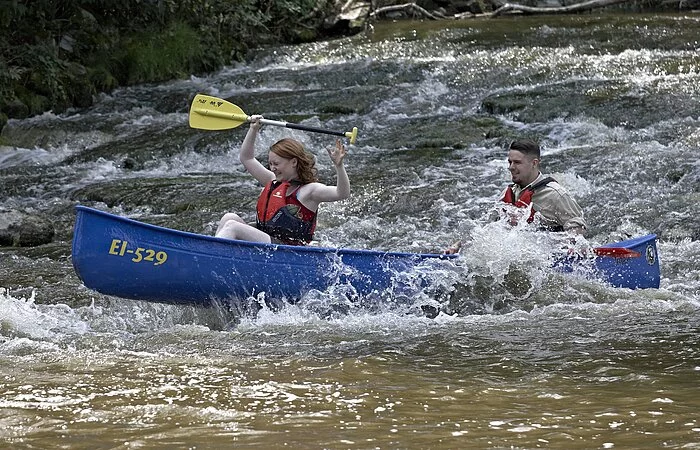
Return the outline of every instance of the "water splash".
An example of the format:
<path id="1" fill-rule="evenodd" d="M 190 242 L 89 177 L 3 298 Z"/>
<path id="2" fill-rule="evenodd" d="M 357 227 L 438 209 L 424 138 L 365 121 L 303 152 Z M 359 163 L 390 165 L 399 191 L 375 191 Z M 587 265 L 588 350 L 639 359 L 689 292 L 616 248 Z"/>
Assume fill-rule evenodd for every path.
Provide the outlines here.
<path id="1" fill-rule="evenodd" d="M 18 339 L 22 340 L 19 348 L 25 344 L 36 345 L 40 347 L 45 346 L 40 342 L 46 342 L 49 348 L 53 348 L 52 342 L 61 340 L 70 335 L 82 335 L 90 331 L 90 327 L 79 315 L 75 310 L 64 304 L 48 305 L 39 305 L 35 303 L 36 293 L 33 289 L 28 297 L 14 297 L 8 289 L 0 287 L 0 334 L 6 345 L 15 346 L 11 342 Z"/>

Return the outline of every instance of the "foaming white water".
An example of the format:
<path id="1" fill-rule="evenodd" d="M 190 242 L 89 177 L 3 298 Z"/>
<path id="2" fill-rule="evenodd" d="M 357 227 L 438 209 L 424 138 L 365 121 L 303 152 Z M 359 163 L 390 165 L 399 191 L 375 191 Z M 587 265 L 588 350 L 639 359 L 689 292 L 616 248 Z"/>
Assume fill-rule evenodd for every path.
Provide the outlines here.
<path id="1" fill-rule="evenodd" d="M 119 167 L 115 161 L 102 158 L 98 158 L 94 163 L 87 163 L 82 166 L 86 169 L 84 175 L 81 181 L 86 181 L 88 184 L 95 181 L 99 181 L 117 179 L 124 174 L 123 169 Z"/>
<path id="2" fill-rule="evenodd" d="M 31 149 L 27 148 L 23 148 L 0 146 L 0 169 L 4 169 L 19 166 L 38 166 L 54 164 L 77 152 L 74 147 L 70 147 L 66 145 L 48 150 L 43 148 L 37 147 Z"/>
<path id="3" fill-rule="evenodd" d="M 139 107 L 122 113 L 126 119 L 114 128 L 116 131 L 120 131 L 126 134 L 132 134 L 139 129 L 155 127 L 180 126 L 188 121 L 188 115 L 185 113 L 178 113 L 162 114 L 152 108 Z"/>
<path id="4" fill-rule="evenodd" d="M 41 163 L 49 158 L 50 153 L 43 149 L 35 149 L 15 148 L 3 146 L 0 146 L 0 169 L 4 169 L 25 164 L 34 164 Z"/>
<path id="5" fill-rule="evenodd" d="M 464 242 L 460 254 L 473 269 L 484 271 L 489 275 L 500 281 L 509 271 L 512 265 L 527 268 L 541 269 L 551 266 L 553 254 L 560 249 L 560 244 L 552 234 L 531 231 L 531 225 L 522 221 L 515 228 L 500 220 L 473 227 L 469 239 Z"/>
<path id="6" fill-rule="evenodd" d="M 14 297 L 6 288 L 0 288 L 0 322 L 2 326 L 2 335 L 11 338 L 24 338 L 34 340 L 40 340 L 55 341 L 68 334 L 81 335 L 89 331 L 89 325 L 79 317 L 75 310 L 64 304 L 48 305 L 39 305 L 35 303 L 35 295 L 34 291 L 29 297 Z"/>
<path id="7" fill-rule="evenodd" d="M 684 296 L 693 301 L 700 307 L 700 242 L 686 238 L 679 241 L 667 241 L 661 240 L 657 245 L 662 266 L 662 285 L 670 291 Z M 667 271 L 675 275 L 671 278 L 664 275 Z M 675 276 L 677 272 L 681 272 L 684 276 L 680 277 Z M 663 270 L 665 266 L 668 270 Z"/>
<path id="8" fill-rule="evenodd" d="M 504 116 L 500 119 L 510 127 L 525 135 L 534 133 L 548 136 L 541 141 L 542 156 L 557 155 L 573 149 L 589 149 L 593 152 L 598 146 L 609 144 L 613 142 L 632 142 L 641 131 L 628 129 L 621 127 L 610 127 L 597 119 L 586 116 L 582 116 L 563 118 L 556 118 L 547 122 L 528 124 Z"/>
<path id="9" fill-rule="evenodd" d="M 549 174 L 575 198 L 584 197 L 590 195 L 594 192 L 594 187 L 589 181 L 579 175 L 572 169 L 566 172 L 560 173 L 554 172 Z"/>
<path id="10" fill-rule="evenodd" d="M 414 118 L 425 118 L 430 121 L 435 116 L 457 116 L 464 112 L 464 107 L 457 105 L 450 105 L 444 98 L 451 95 L 451 91 L 439 75 L 424 71 L 424 78 L 419 85 L 405 85 L 405 96 L 387 98 L 380 101 L 373 110 L 372 115 L 376 118 L 374 122 L 366 125 L 370 126 L 383 123 L 386 128 L 388 122 L 403 121 Z"/>
<path id="11" fill-rule="evenodd" d="M 305 302 L 273 310 L 260 301 L 261 309 L 254 317 L 244 316 L 237 323 L 224 326 L 225 330 L 238 333 L 261 332 L 288 334 L 290 329 L 302 341 L 315 341 L 320 336 L 352 336 L 355 342 L 359 335 L 384 336 L 395 339 L 404 334 L 415 336 L 447 329 L 463 330 L 466 325 L 473 332 L 519 323 L 536 322 L 555 318 L 559 320 L 605 320 L 612 316 L 627 317 L 633 310 L 639 315 L 654 315 L 682 310 L 692 311 L 700 308 L 698 301 L 669 292 L 665 297 L 650 293 L 649 296 L 627 295 L 625 290 L 611 303 L 574 303 L 566 302 L 534 307 L 529 311 L 518 309 L 502 314 L 446 314 L 442 311 L 434 318 L 391 307 L 371 311 L 359 305 L 337 314 L 319 314 L 319 309 Z M 160 340 L 172 351 L 179 352 L 176 345 L 184 340 L 192 339 L 215 342 L 217 333 L 207 324 L 215 321 L 216 310 L 199 311 L 184 305 L 170 305 L 122 300 L 72 309 L 65 305 L 36 305 L 32 298 L 15 297 L 0 287 L 1 324 L 0 353 L 7 355 L 33 354 L 60 351 L 75 344 L 82 345 L 122 349 L 126 351 L 133 346 L 133 337 L 140 335 Z M 320 295 L 327 300 L 331 296 L 343 297 L 336 292 Z"/>
<path id="12" fill-rule="evenodd" d="M 0 353 L 5 354 L 42 353 L 77 345 L 81 342 L 94 343 L 103 343 L 109 347 L 119 348 L 128 345 L 133 336 L 142 333 L 158 333 L 199 334 L 210 330 L 210 324 L 220 327 L 222 323 L 215 310 L 198 310 L 189 306 L 132 301 L 123 299 L 105 300 L 86 306 L 74 308 L 64 304 L 36 304 L 34 290 L 29 297 L 17 296 L 4 288 L 0 288 Z"/>
<path id="13" fill-rule="evenodd" d="M 412 101 L 418 103 L 428 103 L 432 104 L 444 95 L 450 94 L 451 90 L 445 85 L 445 83 L 436 78 L 432 73 L 426 71 L 424 74 L 424 79 L 417 88 L 412 87 L 411 91 L 413 92 Z"/>
<path id="14" fill-rule="evenodd" d="M 513 67 L 517 70 L 530 71 L 543 71 L 550 67 L 557 66 L 557 77 L 540 82 L 542 86 L 551 83 L 561 84 L 573 81 L 590 80 L 606 81 L 615 80 L 623 80 L 631 86 L 652 91 L 665 90 L 675 86 L 692 93 L 698 91 L 697 83 L 691 83 L 699 76 L 695 60 L 697 53 L 690 51 L 667 51 L 655 49 L 628 49 L 619 53 L 591 54 L 581 54 L 573 46 L 559 48 L 537 47 L 526 48 L 522 47 L 509 47 L 497 52 L 491 52 L 488 60 L 502 67 Z M 687 61 L 670 72 L 665 64 L 667 60 Z M 462 56 L 466 62 L 477 56 L 476 61 L 483 61 L 482 55 L 466 54 Z M 513 86 L 506 89 L 518 88 Z"/>
<path id="15" fill-rule="evenodd" d="M 557 118 L 550 122 L 541 126 L 542 131 L 546 133 L 547 139 L 542 142 L 542 152 L 544 156 L 552 155 L 556 155 L 571 149 L 577 149 L 581 148 L 594 150 L 597 145 L 604 144 L 610 141 L 610 139 L 629 139 L 632 132 L 621 128 L 612 129 L 599 120 L 589 117 L 579 117 L 575 118 Z"/>
<path id="16" fill-rule="evenodd" d="M 360 305 L 342 310 L 336 309 L 336 314 L 320 314 L 318 306 L 307 302 L 271 309 L 261 302 L 262 309 L 253 317 L 244 317 L 235 328 L 237 332 L 247 333 L 252 331 L 286 335 L 291 328 L 301 341 L 309 340 L 314 341 L 320 336 L 333 340 L 333 336 L 352 334 L 354 340 L 365 334 L 370 341 L 378 336 L 385 336 L 390 339 L 402 339 L 398 336 L 413 336 L 454 331 L 462 333 L 466 327 L 473 333 L 492 332 L 519 324 L 528 328 L 539 326 L 555 327 L 552 322 L 565 320 L 585 327 L 591 320 L 602 323 L 613 320 L 627 322 L 631 316 L 653 321 L 660 315 L 673 314 L 678 312 L 691 313 L 699 309 L 700 305 L 695 299 L 664 291 L 634 291 L 607 287 L 601 284 L 579 281 L 572 277 L 570 281 L 569 295 L 575 294 L 580 290 L 581 298 L 568 297 L 549 303 L 540 305 L 536 303 L 526 309 L 515 307 L 497 314 L 471 313 L 447 313 L 441 310 L 433 318 L 408 309 L 388 308 L 370 310 Z M 587 299 L 585 294 L 592 288 L 599 290 L 600 299 Z M 318 297 L 322 301 L 332 302 L 329 298 L 337 294 L 327 292 Z"/>
<path id="17" fill-rule="evenodd" d="M 293 326 L 314 329 L 314 334 L 321 329 L 352 332 L 385 332 L 389 330 L 421 328 L 425 329 L 434 327 L 436 322 L 426 317 L 394 311 L 373 312 L 361 309 L 357 309 L 348 313 L 331 317 L 322 317 L 316 312 L 302 305 L 289 305 L 280 310 L 273 311 L 268 308 L 261 309 L 255 318 L 244 318 L 238 326 L 238 330 L 243 331 L 250 329 Z"/>

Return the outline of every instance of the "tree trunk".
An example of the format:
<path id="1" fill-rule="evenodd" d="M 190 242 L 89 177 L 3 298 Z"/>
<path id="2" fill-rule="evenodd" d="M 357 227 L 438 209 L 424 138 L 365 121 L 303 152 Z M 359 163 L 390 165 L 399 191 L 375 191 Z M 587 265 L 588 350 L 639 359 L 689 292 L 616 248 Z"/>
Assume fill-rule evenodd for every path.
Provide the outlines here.
<path id="1" fill-rule="evenodd" d="M 408 15 L 412 15 L 414 17 L 420 17 L 435 20 L 445 19 L 446 18 L 429 12 L 415 3 L 404 3 L 406 4 L 386 6 L 378 8 L 370 14 L 370 17 L 376 18 L 377 16 L 394 12 L 402 12 Z"/>
<path id="2" fill-rule="evenodd" d="M 591 0 L 561 7 L 533 7 L 516 4 L 507 3 L 500 7 L 491 14 L 492 18 L 500 15 L 516 13 L 531 14 L 563 14 L 579 12 L 613 5 L 626 2 L 632 0 Z"/>

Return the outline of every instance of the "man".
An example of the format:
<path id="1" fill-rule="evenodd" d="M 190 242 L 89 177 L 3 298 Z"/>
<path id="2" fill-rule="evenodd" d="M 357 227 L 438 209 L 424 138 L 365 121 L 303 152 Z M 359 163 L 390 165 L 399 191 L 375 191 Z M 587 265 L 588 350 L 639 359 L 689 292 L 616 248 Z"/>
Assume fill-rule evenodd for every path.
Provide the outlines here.
<path id="1" fill-rule="evenodd" d="M 512 142 L 509 147 L 508 160 L 508 165 L 513 184 L 507 187 L 501 196 L 501 201 L 522 209 L 524 213 L 530 212 L 526 222 L 536 222 L 540 229 L 548 231 L 561 231 L 578 234 L 584 234 L 587 225 L 583 217 L 582 210 L 575 200 L 551 177 L 545 177 L 540 171 L 540 146 L 535 142 L 528 139 L 520 139 Z M 462 243 L 457 243 L 445 251 L 445 253 L 457 253 Z M 511 212 L 511 221 L 514 225 L 519 221 L 519 217 Z"/>
<path id="2" fill-rule="evenodd" d="M 552 177 L 545 177 L 540 171 L 540 147 L 536 142 L 527 139 L 513 141 L 509 147 L 508 162 L 513 184 L 507 187 L 501 197 L 501 201 L 523 208 L 527 208 L 532 204 L 531 213 L 527 222 L 532 222 L 537 217 L 539 221 L 540 228 L 550 231 L 564 231 L 579 234 L 584 234 L 586 228 L 586 224 L 583 218 L 582 210 L 575 200 Z"/>

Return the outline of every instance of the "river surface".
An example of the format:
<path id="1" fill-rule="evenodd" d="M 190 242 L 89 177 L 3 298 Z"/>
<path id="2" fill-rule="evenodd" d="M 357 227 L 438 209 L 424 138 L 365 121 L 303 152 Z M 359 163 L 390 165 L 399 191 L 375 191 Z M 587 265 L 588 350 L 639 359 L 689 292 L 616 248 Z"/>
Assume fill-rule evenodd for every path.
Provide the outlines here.
<path id="1" fill-rule="evenodd" d="M 0 207 L 49 216 L 57 232 L 53 242 L 36 248 L 0 248 L 0 448 L 327 448 L 331 449 L 410 448 L 700 448 L 700 54 L 700 15 L 583 16 L 376 24 L 373 31 L 349 39 L 256 51 L 249 62 L 185 80 L 122 89 L 100 97 L 91 109 L 10 122 L 3 132 L 11 147 L 0 147 Z M 247 126 L 215 133 L 187 127 L 189 102 L 199 92 L 229 99 L 249 114 L 337 130 L 360 129 L 346 162 L 353 190 L 350 200 L 321 206 L 317 236 L 319 245 L 417 252 L 438 252 L 461 238 L 465 247 L 452 268 L 435 274 L 437 289 L 423 290 L 410 299 L 387 296 L 371 305 L 349 302 L 339 290 L 310 294 L 297 304 L 242 316 L 224 305 L 208 308 L 149 303 L 105 296 L 85 288 L 72 269 L 70 248 L 76 203 L 179 230 L 211 234 L 223 211 L 238 211 L 251 220 L 259 188 L 236 160 Z M 580 203 L 590 224 L 587 242 L 596 245 L 656 232 L 662 272 L 660 289 L 633 291 L 548 271 L 549 242 L 523 228 L 508 229 L 492 218 L 498 195 L 509 180 L 504 150 L 510 140 L 524 135 L 543 142 L 543 171 L 555 176 Z M 322 181 L 333 183 L 334 172 L 324 148 L 334 143 L 330 136 L 264 126 L 256 150 L 262 161 L 270 144 L 285 136 L 296 137 L 316 154 Z M 431 304 L 441 311 L 434 319 L 416 311 L 417 304 Z"/>

